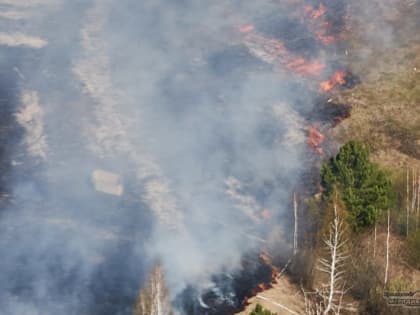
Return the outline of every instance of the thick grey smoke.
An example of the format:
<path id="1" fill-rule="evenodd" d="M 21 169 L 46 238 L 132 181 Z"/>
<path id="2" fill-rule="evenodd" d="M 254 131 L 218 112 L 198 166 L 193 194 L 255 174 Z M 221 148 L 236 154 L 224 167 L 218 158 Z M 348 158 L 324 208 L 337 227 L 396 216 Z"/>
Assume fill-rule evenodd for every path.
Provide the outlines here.
<path id="1" fill-rule="evenodd" d="M 138 195 L 157 220 L 150 239 L 146 243 L 148 255 L 161 258 L 173 293 L 178 293 L 188 284 L 208 286 L 210 275 L 223 270 L 228 271 L 238 267 L 241 255 L 256 246 L 252 240 L 246 237 L 253 229 L 256 234 L 262 220 L 260 213 L 264 207 L 280 212 L 287 203 L 287 195 L 300 164 L 297 148 L 283 139 L 287 129 L 282 115 L 294 115 L 293 109 L 275 103 L 290 98 L 280 75 L 276 78 L 269 72 L 262 71 L 254 75 L 240 72 L 242 65 L 236 69 L 230 64 L 216 65 L 232 43 L 227 33 L 237 25 L 235 9 L 222 1 L 204 5 L 186 1 L 177 3 L 146 1 L 124 5 L 101 2 L 93 3 L 87 11 L 82 30 L 82 53 L 73 70 L 77 77 L 84 83 L 85 91 L 93 100 L 95 123 L 86 135 L 95 155 L 104 156 L 126 173 L 125 163 L 133 164 L 130 175 L 139 187 Z M 269 192 L 247 205 L 248 209 L 244 217 L 241 195 L 254 194 L 265 185 L 272 185 Z M 230 180 L 236 181 L 242 186 L 235 190 L 229 189 Z M 244 7 L 243 18 L 247 19 L 252 8 Z M 276 106 L 281 106 L 283 113 L 276 113 Z"/>
<path id="2" fill-rule="evenodd" d="M 237 270 L 244 254 L 254 250 L 277 229 L 290 204 L 290 193 L 303 167 L 305 147 L 303 114 L 310 111 L 317 91 L 307 81 L 286 71 L 273 71 L 273 65 L 242 43 L 238 27 L 247 24 L 261 25 L 269 33 L 272 21 L 288 21 L 293 5 L 274 1 L 112 0 L 69 1 L 62 0 L 12 1 L 0 0 L 2 90 L 12 90 L 5 105 L 13 140 L 3 158 L 9 171 L 5 176 L 9 198 L 3 207 L 0 222 L 0 308 L 3 315 L 129 314 L 137 291 L 151 263 L 157 259 L 161 261 L 174 297 L 190 285 L 203 290 L 212 287 L 211 275 Z M 306 46 L 307 42 L 298 38 L 295 50 L 326 63 L 325 56 Z M 264 218 L 263 209 L 270 209 L 270 219 Z"/>
<path id="3" fill-rule="evenodd" d="M 44 314 L 129 314 L 137 291 L 151 262 L 158 258 L 162 263 L 173 295 L 177 295 L 189 285 L 202 289 L 211 288 L 211 275 L 239 268 L 242 255 L 260 246 L 289 204 L 289 194 L 301 167 L 304 144 L 302 118 L 293 105 L 310 108 L 311 94 L 295 96 L 301 82 L 294 82 L 284 73 L 273 73 L 270 65 L 252 55 L 238 40 L 237 26 L 258 22 L 276 6 L 270 3 L 246 4 L 241 1 L 101 1 L 1 1 L 5 31 L 0 37 L 0 43 L 9 47 L 1 59 L 4 67 L 14 53 L 20 54 L 10 66 L 16 86 L 14 100 L 9 104 L 19 141 L 10 157 L 11 170 L 11 201 L 3 212 L 0 223 L 1 257 L 0 306 L 4 315 Z M 270 209 L 272 223 L 265 221 L 261 214 L 264 208 Z M 280 18 L 288 13 L 276 8 Z"/>

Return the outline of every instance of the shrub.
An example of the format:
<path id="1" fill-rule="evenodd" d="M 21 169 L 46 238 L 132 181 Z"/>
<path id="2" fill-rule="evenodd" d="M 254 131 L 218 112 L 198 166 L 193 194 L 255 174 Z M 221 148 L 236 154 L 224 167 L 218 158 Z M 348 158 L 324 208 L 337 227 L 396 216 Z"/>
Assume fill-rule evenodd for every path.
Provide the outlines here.
<path id="1" fill-rule="evenodd" d="M 257 304 L 253 311 L 249 314 L 252 315 L 277 315 L 276 313 L 272 313 L 271 311 L 265 309 L 259 304 Z"/>

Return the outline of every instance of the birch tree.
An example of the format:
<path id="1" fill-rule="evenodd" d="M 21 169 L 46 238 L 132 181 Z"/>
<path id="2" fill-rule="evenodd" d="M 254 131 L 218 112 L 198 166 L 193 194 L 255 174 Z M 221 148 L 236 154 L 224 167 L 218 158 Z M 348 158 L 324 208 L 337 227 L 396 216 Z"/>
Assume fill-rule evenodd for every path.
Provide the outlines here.
<path id="1" fill-rule="evenodd" d="M 409 169 L 407 165 L 406 180 L 406 235 L 408 238 L 409 232 L 409 212 L 410 208 L 409 199 Z"/>
<path id="2" fill-rule="evenodd" d="M 418 228 L 419 219 L 420 205 L 420 170 L 418 170 L 417 173 L 417 193 L 416 191 L 417 197 L 416 215 L 416 232 Z"/>
<path id="3" fill-rule="evenodd" d="M 150 276 L 142 290 L 140 291 L 135 308 L 134 315 L 173 315 L 170 298 L 169 290 L 166 286 L 164 278 L 163 272 L 159 264 L 156 264 L 150 273 Z"/>
<path id="4" fill-rule="evenodd" d="M 411 213 L 413 217 L 414 215 L 414 220 L 417 221 L 416 205 L 417 199 L 417 172 L 415 168 L 412 168 L 412 180 L 411 207 Z M 416 227 L 415 225 L 414 227 Z"/>
<path id="5" fill-rule="evenodd" d="M 293 196 L 294 214 L 294 230 L 293 249 L 293 255 L 296 255 L 298 246 L 298 208 L 296 196 L 296 193 L 294 193 Z"/>
<path id="6" fill-rule="evenodd" d="M 386 285 L 388 280 L 388 276 L 389 258 L 389 246 L 390 228 L 390 212 L 388 209 L 387 231 L 386 246 L 386 252 L 385 269 L 385 273 L 384 284 Z"/>
<path id="7" fill-rule="evenodd" d="M 302 287 L 303 297 L 304 295 L 305 309 L 305 315 L 322 315 L 323 311 L 323 304 L 318 294 L 318 292 L 309 292 L 305 291 Z"/>
<path id="8" fill-rule="evenodd" d="M 410 216 L 413 217 L 414 215 L 415 225 L 415 230 L 419 229 L 418 228 L 420 200 L 419 201 L 420 196 L 419 177 L 420 175 L 416 169 L 412 167 L 411 174 L 411 179 L 410 176 L 410 169 L 407 165 L 406 180 L 406 236 L 409 237 L 410 221 Z"/>
<path id="9" fill-rule="evenodd" d="M 374 233 L 373 248 L 373 258 L 375 258 L 376 254 L 376 248 L 377 232 L 377 223 L 375 223 L 374 228 Z"/>
<path id="10" fill-rule="evenodd" d="M 344 277 L 346 272 L 345 267 L 345 263 L 348 256 L 345 247 L 347 241 L 344 236 L 344 230 L 343 223 L 337 213 L 337 205 L 334 201 L 334 217 L 329 230 L 329 235 L 323 240 L 327 250 L 327 257 L 319 259 L 319 263 L 318 270 L 327 275 L 328 281 L 322 284 L 319 294 L 323 298 L 324 309 L 322 313 L 323 315 L 330 314 L 330 310 L 334 314 L 338 314 L 341 307 L 339 302 L 345 289 L 343 285 L 344 283 Z"/>
<path id="11" fill-rule="evenodd" d="M 352 310 L 351 305 L 344 305 L 343 298 L 347 290 L 345 278 L 346 274 L 346 262 L 349 256 L 346 248 L 347 240 L 345 237 L 344 225 L 343 221 L 339 216 L 337 212 L 337 205 L 334 201 L 334 217 L 329 227 L 328 235 L 323 239 L 327 255 L 319 259 L 317 268 L 322 274 L 326 275 L 326 280 L 312 293 L 304 292 L 306 314 L 311 315 L 324 315 L 331 314 L 338 315 L 343 309 Z"/>

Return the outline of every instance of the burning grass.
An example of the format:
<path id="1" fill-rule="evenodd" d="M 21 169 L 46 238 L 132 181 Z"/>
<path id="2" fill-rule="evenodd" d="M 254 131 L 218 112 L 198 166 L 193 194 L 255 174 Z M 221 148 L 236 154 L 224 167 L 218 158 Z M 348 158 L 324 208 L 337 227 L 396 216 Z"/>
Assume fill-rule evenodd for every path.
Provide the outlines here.
<path id="1" fill-rule="evenodd" d="M 323 149 L 321 146 L 325 139 L 325 136 L 318 130 L 313 126 L 311 126 L 308 130 L 308 135 L 307 140 L 309 145 L 312 150 L 321 155 L 323 154 Z"/>
<path id="2" fill-rule="evenodd" d="M 400 159 L 394 154 L 398 152 L 409 159 L 420 160 L 420 39 L 401 45 L 389 51 L 386 55 L 379 52 L 372 52 L 373 56 L 365 59 L 356 59 L 352 57 L 350 67 L 363 77 L 363 83 L 351 90 L 341 90 L 334 101 L 351 105 L 351 118 L 345 121 L 332 132 L 333 136 L 340 141 L 355 139 L 369 144 L 373 151 L 373 155 L 380 164 L 382 159 L 391 160 L 389 154 L 394 155 L 396 161 Z M 353 48 L 362 43 L 354 39 Z M 388 152 L 388 154 L 375 154 L 375 152 Z M 370 63 L 369 68 L 366 63 Z"/>
<path id="3" fill-rule="evenodd" d="M 356 139 L 368 143 L 374 151 L 395 148 L 404 154 L 416 159 L 420 159 L 420 116 L 419 112 L 420 104 L 420 72 L 408 64 L 404 69 L 393 72 L 379 73 L 377 80 L 365 83 L 350 91 L 343 91 L 339 97 L 340 102 L 352 104 L 352 117 L 342 125 L 336 128 L 334 134 L 341 140 Z"/>

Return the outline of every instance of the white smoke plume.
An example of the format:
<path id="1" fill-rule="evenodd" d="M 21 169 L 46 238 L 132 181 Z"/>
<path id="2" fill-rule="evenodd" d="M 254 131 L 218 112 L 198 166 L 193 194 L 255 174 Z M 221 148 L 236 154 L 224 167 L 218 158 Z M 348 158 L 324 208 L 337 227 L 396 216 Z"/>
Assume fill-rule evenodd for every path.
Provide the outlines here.
<path id="1" fill-rule="evenodd" d="M 262 55 L 259 41 L 247 41 L 237 29 L 243 24 L 255 24 L 260 36 L 273 37 L 279 32 L 274 21 L 283 21 L 282 35 L 294 29 L 289 19 L 299 19 L 294 9 L 306 1 L 281 2 L 269 1 L 121 0 L 42 0 L 0 0 L 0 99 L 9 137 L 0 145 L 9 148 L 2 153 L 4 173 L 0 195 L 7 191 L 11 197 L 0 204 L 0 313 L 6 315 L 75 315 L 86 314 L 99 315 L 131 314 L 138 291 L 153 261 L 160 261 L 173 299 L 190 286 L 202 292 L 214 287 L 212 275 L 233 273 L 240 268 L 243 255 L 257 250 L 265 239 L 271 240 L 290 204 L 290 193 L 304 165 L 306 148 L 304 136 L 305 115 L 313 109 L 314 100 L 319 92 L 317 84 L 284 68 L 273 56 Z M 326 53 L 315 49 L 297 34 L 287 49 L 293 54 L 327 63 Z M 270 218 L 266 221 L 260 212 L 269 208 Z M 195 302 L 205 304 L 198 295 Z"/>

